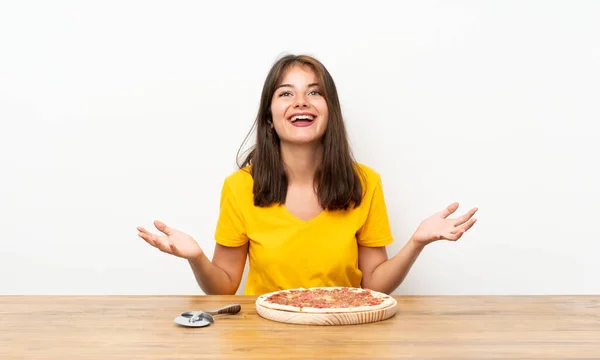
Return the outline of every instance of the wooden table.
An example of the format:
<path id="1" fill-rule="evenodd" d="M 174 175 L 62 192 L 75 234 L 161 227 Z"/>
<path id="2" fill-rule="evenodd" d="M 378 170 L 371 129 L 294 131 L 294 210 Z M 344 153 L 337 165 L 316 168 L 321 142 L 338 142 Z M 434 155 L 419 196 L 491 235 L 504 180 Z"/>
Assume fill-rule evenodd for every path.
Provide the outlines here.
<path id="1" fill-rule="evenodd" d="M 485 358 L 508 359 L 600 359 L 600 296 L 525 296 L 509 297 L 487 296 L 398 296 L 398 310 L 395 316 L 386 321 L 363 325 L 329 326 L 292 325 L 269 321 L 258 316 L 254 306 L 255 297 L 228 296 L 0 296 L 0 359 L 258 359 L 481 359 Z M 210 327 L 190 328 L 178 326 L 172 320 L 184 310 L 216 308 L 231 303 L 240 303 L 243 309 L 239 314 L 220 317 Z"/>

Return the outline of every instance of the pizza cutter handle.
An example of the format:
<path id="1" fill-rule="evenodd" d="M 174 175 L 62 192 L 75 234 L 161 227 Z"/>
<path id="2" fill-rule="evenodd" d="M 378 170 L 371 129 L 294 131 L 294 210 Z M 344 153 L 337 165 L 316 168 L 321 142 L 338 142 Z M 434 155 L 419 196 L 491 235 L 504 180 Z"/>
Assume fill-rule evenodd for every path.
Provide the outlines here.
<path id="1" fill-rule="evenodd" d="M 181 314 L 182 316 L 187 317 L 192 317 L 196 315 L 203 314 L 209 321 L 213 317 L 209 315 L 232 314 L 236 314 L 241 311 L 241 304 L 231 304 L 220 308 L 212 310 L 198 311 L 187 311 Z"/>
<path id="2" fill-rule="evenodd" d="M 239 304 L 231 304 L 220 308 L 212 310 L 208 310 L 204 312 L 208 313 L 212 315 L 229 314 L 236 314 L 241 311 L 241 305 Z"/>

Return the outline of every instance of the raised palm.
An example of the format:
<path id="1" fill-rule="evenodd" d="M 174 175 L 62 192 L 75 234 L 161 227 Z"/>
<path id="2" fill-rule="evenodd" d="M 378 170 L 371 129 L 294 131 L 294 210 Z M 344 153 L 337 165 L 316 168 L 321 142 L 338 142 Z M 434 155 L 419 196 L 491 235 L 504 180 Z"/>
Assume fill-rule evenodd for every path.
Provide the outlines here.
<path id="1" fill-rule="evenodd" d="M 448 207 L 424 220 L 418 227 L 411 239 L 417 244 L 423 246 L 437 240 L 446 240 L 455 241 L 461 238 L 463 234 L 475 224 L 476 220 L 473 216 L 478 209 L 474 208 L 465 214 L 457 218 L 452 219 L 447 217 L 458 209 L 459 204 L 455 202 L 448 206 Z"/>
<path id="2" fill-rule="evenodd" d="M 165 235 L 155 235 L 146 230 L 142 227 L 136 227 L 140 234 L 137 234 L 149 244 L 164 252 L 190 260 L 195 259 L 202 255 L 203 251 L 194 239 L 189 235 L 175 229 L 170 228 L 160 221 L 154 221 L 155 227 Z"/>

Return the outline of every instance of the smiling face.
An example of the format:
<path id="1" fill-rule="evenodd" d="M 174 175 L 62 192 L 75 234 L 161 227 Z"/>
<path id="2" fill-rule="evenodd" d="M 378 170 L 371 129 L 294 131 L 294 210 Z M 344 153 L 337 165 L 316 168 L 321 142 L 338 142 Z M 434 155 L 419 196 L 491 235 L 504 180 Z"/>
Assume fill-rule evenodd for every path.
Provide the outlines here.
<path id="1" fill-rule="evenodd" d="M 317 77 L 313 70 L 309 66 L 293 65 L 284 74 L 280 83 L 278 83 L 271 102 L 271 110 L 274 128 L 282 143 L 295 144 L 303 144 L 320 143 L 327 127 L 328 117 L 328 108 Z"/>

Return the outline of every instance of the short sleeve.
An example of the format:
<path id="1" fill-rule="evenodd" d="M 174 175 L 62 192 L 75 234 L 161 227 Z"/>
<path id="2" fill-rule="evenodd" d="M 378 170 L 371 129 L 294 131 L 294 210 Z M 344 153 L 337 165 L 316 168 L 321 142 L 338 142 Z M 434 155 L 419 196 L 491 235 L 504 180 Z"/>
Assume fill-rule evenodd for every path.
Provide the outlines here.
<path id="1" fill-rule="evenodd" d="M 375 184 L 371 197 L 365 197 L 366 201 L 370 200 L 366 219 L 364 223 L 357 233 L 357 240 L 360 245 L 370 247 L 376 247 L 383 246 L 393 243 L 393 238 L 389 222 L 381 181 L 379 174 L 373 177 Z"/>
<path id="2" fill-rule="evenodd" d="M 236 201 L 234 193 L 226 180 L 223 185 L 221 193 L 220 208 L 220 212 L 215 233 L 215 238 L 216 242 L 224 246 L 233 247 L 243 246 L 248 240 L 246 233 L 246 228 L 240 207 Z"/>

